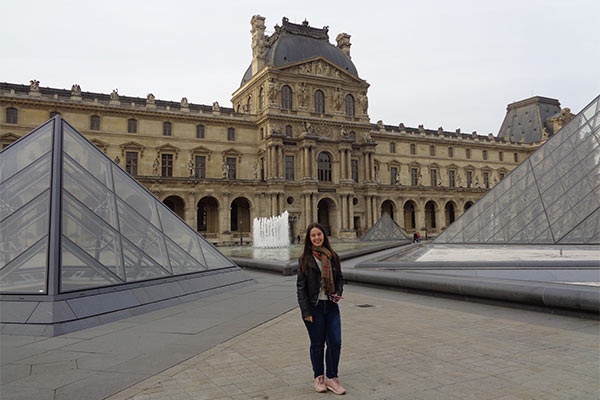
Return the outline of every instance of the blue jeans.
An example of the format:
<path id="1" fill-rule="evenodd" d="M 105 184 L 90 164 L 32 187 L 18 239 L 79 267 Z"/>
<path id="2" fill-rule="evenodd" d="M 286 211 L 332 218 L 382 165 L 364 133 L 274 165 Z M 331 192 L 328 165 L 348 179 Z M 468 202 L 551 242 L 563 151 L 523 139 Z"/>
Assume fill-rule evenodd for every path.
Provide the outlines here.
<path id="1" fill-rule="evenodd" d="M 339 308 L 338 304 L 328 300 L 319 300 L 317 306 L 312 308 L 313 323 L 303 320 L 307 328 L 310 339 L 310 356 L 315 378 L 324 374 L 324 355 L 325 343 L 327 346 L 325 355 L 327 371 L 326 375 L 329 379 L 338 377 L 338 368 L 341 350 L 341 322 Z"/>

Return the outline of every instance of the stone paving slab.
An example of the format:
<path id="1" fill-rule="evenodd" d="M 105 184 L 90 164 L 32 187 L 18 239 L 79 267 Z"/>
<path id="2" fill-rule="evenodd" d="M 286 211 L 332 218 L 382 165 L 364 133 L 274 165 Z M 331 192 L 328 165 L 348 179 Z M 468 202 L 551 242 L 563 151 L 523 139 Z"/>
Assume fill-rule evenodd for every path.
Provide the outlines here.
<path id="1" fill-rule="evenodd" d="M 596 321 L 474 303 L 348 285 L 341 305 L 343 332 L 343 346 L 340 370 L 341 380 L 348 390 L 346 399 L 492 399 L 496 400 L 529 399 L 600 399 L 600 324 Z M 308 352 L 309 340 L 297 308 L 195 356 L 165 371 L 110 397 L 109 400 L 184 399 L 309 399 L 331 397 L 333 393 L 317 394 L 312 390 L 312 374 Z"/>

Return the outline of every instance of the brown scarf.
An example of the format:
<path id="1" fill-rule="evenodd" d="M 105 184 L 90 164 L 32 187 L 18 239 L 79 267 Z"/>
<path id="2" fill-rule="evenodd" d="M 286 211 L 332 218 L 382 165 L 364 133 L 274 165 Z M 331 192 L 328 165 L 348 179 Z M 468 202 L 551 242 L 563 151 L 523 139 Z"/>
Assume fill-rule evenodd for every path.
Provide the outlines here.
<path id="1" fill-rule="evenodd" d="M 331 261 L 332 255 L 328 249 L 321 246 L 319 247 L 313 246 L 313 253 L 321 262 L 321 270 L 322 276 L 321 283 L 327 295 L 335 293 L 335 288 L 333 276 L 333 270 Z"/>

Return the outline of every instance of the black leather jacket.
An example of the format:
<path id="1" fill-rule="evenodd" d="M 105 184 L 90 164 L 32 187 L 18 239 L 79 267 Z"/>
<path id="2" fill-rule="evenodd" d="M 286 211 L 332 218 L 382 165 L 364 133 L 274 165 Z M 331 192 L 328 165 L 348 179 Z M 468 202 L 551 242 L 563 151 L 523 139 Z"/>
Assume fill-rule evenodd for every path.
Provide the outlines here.
<path id="1" fill-rule="evenodd" d="M 297 278 L 297 295 L 298 301 L 302 314 L 302 318 L 304 318 L 312 315 L 311 308 L 317 305 L 318 301 L 319 292 L 321 285 L 321 272 L 313 256 L 308 260 L 307 269 L 307 274 L 298 271 Z M 336 293 L 340 296 L 342 296 L 343 288 L 343 277 L 340 265 L 332 260 L 334 282 Z"/>

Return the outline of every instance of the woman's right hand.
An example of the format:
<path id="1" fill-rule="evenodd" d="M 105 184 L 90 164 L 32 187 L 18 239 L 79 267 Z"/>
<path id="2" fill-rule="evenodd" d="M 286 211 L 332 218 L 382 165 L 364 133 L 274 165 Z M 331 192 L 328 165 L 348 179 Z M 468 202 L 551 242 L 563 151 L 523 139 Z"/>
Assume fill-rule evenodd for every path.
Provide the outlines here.
<path id="1" fill-rule="evenodd" d="M 313 321 L 313 317 L 312 316 L 308 316 L 304 318 L 304 320 L 310 323 L 314 322 Z"/>

